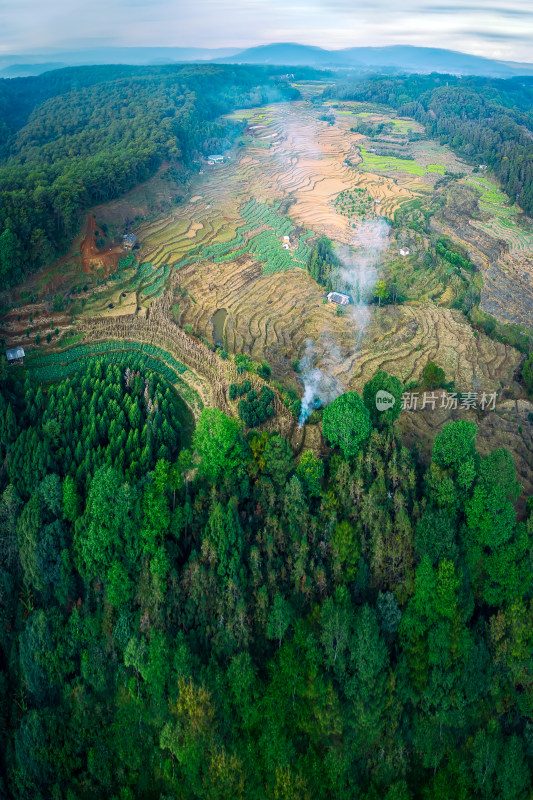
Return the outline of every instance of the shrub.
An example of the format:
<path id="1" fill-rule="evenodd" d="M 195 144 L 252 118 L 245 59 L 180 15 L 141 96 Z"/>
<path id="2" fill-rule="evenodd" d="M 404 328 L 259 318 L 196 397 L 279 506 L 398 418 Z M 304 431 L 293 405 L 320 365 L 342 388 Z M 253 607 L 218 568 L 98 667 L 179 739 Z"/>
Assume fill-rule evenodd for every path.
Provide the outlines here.
<path id="1" fill-rule="evenodd" d="M 422 378 L 423 385 L 430 389 L 435 389 L 441 387 L 445 381 L 445 373 L 443 369 L 435 364 L 436 363 L 430 360 L 423 369 Z"/>
<path id="2" fill-rule="evenodd" d="M 60 312 L 64 310 L 64 300 L 63 295 L 59 294 L 54 297 L 53 304 L 53 311 Z"/>
<path id="3" fill-rule="evenodd" d="M 258 367 L 257 372 L 258 376 L 264 379 L 264 380 L 268 380 L 271 376 L 271 367 L 263 360 Z"/>
<path id="4" fill-rule="evenodd" d="M 273 406 L 274 397 L 274 393 L 268 386 L 263 386 L 258 397 L 256 390 L 253 389 L 248 392 L 246 399 L 242 399 L 239 403 L 239 416 L 248 428 L 253 428 L 273 417 L 275 413 Z"/>
<path id="5" fill-rule="evenodd" d="M 229 387 L 229 396 L 230 400 L 234 400 L 238 397 L 242 397 L 243 395 L 251 392 L 251 383 L 247 378 L 242 384 L 238 384 L 232 383 Z"/>

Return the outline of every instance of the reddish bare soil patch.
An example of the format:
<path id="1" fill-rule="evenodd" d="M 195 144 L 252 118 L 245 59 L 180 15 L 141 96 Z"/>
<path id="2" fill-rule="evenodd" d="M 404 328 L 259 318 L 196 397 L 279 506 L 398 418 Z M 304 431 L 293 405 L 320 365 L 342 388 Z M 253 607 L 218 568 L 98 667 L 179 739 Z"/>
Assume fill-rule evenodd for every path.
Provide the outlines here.
<path id="1" fill-rule="evenodd" d="M 107 276 L 116 268 L 118 261 L 123 254 L 122 248 L 116 246 L 103 250 L 99 250 L 96 245 L 96 239 L 100 232 L 96 225 L 94 214 L 89 214 L 83 226 L 83 239 L 80 246 L 81 264 L 83 272 L 89 274 L 95 270 L 104 269 L 104 275 Z"/>

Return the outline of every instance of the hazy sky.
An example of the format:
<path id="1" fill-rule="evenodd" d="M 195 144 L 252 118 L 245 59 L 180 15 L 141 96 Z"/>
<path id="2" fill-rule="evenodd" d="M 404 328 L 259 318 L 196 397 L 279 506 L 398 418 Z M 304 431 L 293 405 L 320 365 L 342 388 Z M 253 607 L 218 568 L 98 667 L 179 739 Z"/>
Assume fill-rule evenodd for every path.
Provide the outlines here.
<path id="1" fill-rule="evenodd" d="M 291 41 L 331 48 L 365 45 L 384 45 L 398 43 L 450 48 L 494 58 L 533 62 L 533 0 L 508 0 L 504 3 L 491 0 L 468 0 L 464 5 L 452 0 L 221 0 L 82 0 L 0 0 L 0 53 L 35 52 L 46 48 L 73 49 L 97 45 L 240 47 L 283 41 Z"/>

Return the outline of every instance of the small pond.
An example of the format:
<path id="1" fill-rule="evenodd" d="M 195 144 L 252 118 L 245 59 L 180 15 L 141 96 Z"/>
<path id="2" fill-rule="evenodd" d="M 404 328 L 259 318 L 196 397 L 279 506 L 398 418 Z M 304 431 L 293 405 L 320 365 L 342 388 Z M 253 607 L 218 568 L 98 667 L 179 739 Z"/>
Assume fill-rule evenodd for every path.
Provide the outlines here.
<path id="1" fill-rule="evenodd" d="M 212 317 L 213 329 L 213 336 L 214 344 L 217 345 L 224 346 L 224 327 L 228 311 L 225 309 L 218 309 Z"/>

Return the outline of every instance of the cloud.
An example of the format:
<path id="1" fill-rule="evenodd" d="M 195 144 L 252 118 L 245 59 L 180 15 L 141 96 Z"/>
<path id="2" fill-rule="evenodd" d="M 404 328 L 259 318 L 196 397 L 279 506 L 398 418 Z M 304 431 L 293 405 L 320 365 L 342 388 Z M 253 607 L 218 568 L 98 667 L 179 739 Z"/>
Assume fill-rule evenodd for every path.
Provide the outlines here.
<path id="1" fill-rule="evenodd" d="M 449 14 L 453 15 L 478 13 L 483 10 L 487 14 L 494 14 L 498 16 L 509 17 L 520 17 L 533 19 L 533 11 L 529 9 L 510 8 L 491 6 L 459 5 L 426 5 L 421 8 L 422 13 L 427 14 L 437 14 L 444 15 Z"/>
<path id="2" fill-rule="evenodd" d="M 370 45 L 405 44 L 452 49 L 492 58 L 521 61 L 531 61 L 531 42 L 533 38 L 533 10 L 530 0 L 510 0 L 504 4 L 487 3 L 482 0 L 469 0 L 463 5 L 454 0 L 448 3 L 438 0 L 434 3 L 422 0 L 406 0 L 402 3 L 394 3 L 389 0 L 362 0 L 358 3 L 351 0 L 320 0 L 323 7 L 327 8 L 331 16 L 337 16 L 344 29 L 343 39 L 349 38 L 352 30 L 356 30 L 357 41 L 346 42 L 345 46 L 364 44 Z"/>
<path id="3" fill-rule="evenodd" d="M 531 40 L 533 36 L 533 16 L 530 0 L 510 0 L 505 5 L 485 4 L 480 0 L 468 0 L 464 6 L 455 1 L 438 0 L 433 4 L 427 0 L 407 0 L 401 4 L 392 0 L 247 0 L 140 0 L 59 0 L 20 0 L 10 4 L 0 1 L 1 52 L 33 53 L 53 49 L 73 50 L 96 45 L 134 46 L 245 47 L 279 41 L 292 41 L 329 48 L 337 48 L 370 45 L 410 44 L 454 49 L 490 57 L 531 61 Z"/>
<path id="4" fill-rule="evenodd" d="M 467 30 L 462 32 L 464 36 L 472 36 L 480 38 L 482 40 L 486 39 L 498 41 L 530 41 L 530 37 L 521 33 L 517 33 L 486 31 Z"/>

